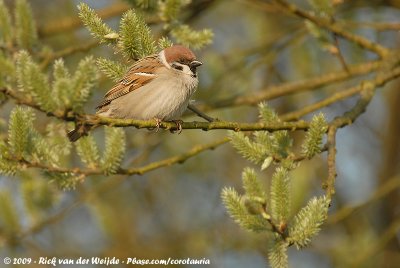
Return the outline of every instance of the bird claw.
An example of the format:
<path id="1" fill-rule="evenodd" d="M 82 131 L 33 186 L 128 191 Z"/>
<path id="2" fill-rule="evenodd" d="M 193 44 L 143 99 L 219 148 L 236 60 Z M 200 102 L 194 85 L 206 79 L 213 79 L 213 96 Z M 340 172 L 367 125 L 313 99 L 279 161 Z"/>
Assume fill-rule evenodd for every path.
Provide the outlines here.
<path id="1" fill-rule="evenodd" d="M 172 123 L 173 121 L 176 125 L 176 129 L 171 129 L 170 131 L 171 133 L 175 133 L 178 132 L 178 134 L 181 134 L 182 130 L 182 125 L 183 121 L 181 120 L 171 120 Z"/>
<path id="2" fill-rule="evenodd" d="M 158 118 L 154 118 L 155 122 L 156 120 L 156 125 L 155 132 L 157 133 L 159 131 L 161 124 L 162 120 Z"/>
<path id="3" fill-rule="evenodd" d="M 177 131 L 179 135 L 182 131 L 182 125 L 183 121 L 181 120 L 172 120 L 169 122 L 174 122 L 176 124 L 176 128 L 174 129 L 170 129 L 171 134 L 172 133 L 176 133 Z M 156 126 L 154 130 L 157 133 L 159 130 L 161 126 L 162 120 L 158 118 L 154 118 L 155 122 L 156 122 Z"/>

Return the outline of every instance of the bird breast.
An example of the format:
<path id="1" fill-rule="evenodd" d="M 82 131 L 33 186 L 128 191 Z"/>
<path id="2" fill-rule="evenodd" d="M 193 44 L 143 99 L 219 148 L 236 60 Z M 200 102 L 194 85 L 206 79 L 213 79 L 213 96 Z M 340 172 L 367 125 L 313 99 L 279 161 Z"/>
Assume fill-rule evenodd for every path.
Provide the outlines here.
<path id="1" fill-rule="evenodd" d="M 110 108 L 106 115 L 116 118 L 128 118 L 146 120 L 157 118 L 163 120 L 168 120 L 179 119 L 188 106 L 190 98 L 195 91 L 198 83 L 198 78 L 186 74 L 180 73 L 175 70 L 168 69 L 158 73 L 156 78 L 149 83 L 121 97 L 114 100 L 110 103 Z"/>

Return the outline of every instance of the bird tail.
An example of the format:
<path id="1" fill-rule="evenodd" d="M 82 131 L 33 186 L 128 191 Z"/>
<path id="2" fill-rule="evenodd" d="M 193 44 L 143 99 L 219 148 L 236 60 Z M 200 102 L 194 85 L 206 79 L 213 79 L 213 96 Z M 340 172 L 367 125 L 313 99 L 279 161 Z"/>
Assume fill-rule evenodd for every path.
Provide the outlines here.
<path id="1" fill-rule="evenodd" d="M 76 142 L 77 140 L 83 136 L 79 131 L 78 129 L 74 129 L 74 130 L 68 132 L 67 135 L 68 139 L 72 142 Z"/>
<path id="2" fill-rule="evenodd" d="M 91 130 L 91 126 L 85 125 L 76 125 L 75 129 L 71 131 L 70 130 L 67 134 L 68 139 L 72 142 L 76 142 L 79 139 L 84 136 L 87 136 L 89 131 Z"/>

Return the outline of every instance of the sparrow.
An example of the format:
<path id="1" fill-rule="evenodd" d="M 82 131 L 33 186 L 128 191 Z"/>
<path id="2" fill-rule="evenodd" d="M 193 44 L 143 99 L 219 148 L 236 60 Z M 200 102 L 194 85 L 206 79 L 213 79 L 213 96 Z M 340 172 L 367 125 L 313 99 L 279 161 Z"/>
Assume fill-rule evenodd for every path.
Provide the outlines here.
<path id="1" fill-rule="evenodd" d="M 180 45 L 174 45 L 164 49 L 159 53 L 145 57 L 133 64 L 128 70 L 121 80 L 105 94 L 103 101 L 96 107 L 97 111 L 96 114 L 100 116 L 113 118 L 147 120 L 155 119 L 157 123 L 157 130 L 161 121 L 174 121 L 177 125 L 177 129 L 181 131 L 181 125 L 180 117 L 188 107 L 190 99 L 197 87 L 198 83 L 197 67 L 201 66 L 203 62 L 197 61 L 194 53 L 187 47 Z M 68 137 L 72 143 L 88 133 L 87 126 L 78 126 L 68 133 Z"/>

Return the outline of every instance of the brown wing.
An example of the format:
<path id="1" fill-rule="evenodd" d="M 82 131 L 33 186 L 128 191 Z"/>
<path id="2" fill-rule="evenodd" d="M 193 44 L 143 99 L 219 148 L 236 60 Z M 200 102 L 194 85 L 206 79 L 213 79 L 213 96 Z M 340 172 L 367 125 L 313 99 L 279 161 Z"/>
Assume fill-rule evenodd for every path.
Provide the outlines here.
<path id="1" fill-rule="evenodd" d="M 155 69 L 165 66 L 159 61 L 158 55 L 151 55 L 140 60 L 134 63 L 129 69 L 122 79 L 104 95 L 104 100 L 96 107 L 97 111 L 111 103 L 111 101 L 116 99 L 133 91 L 149 82 L 155 77 L 150 74 L 153 74 Z"/>

